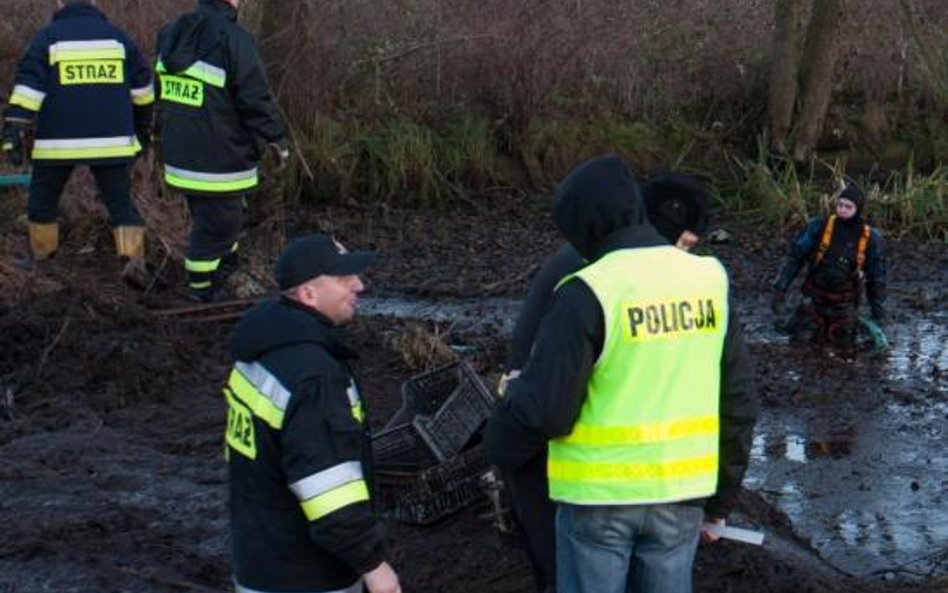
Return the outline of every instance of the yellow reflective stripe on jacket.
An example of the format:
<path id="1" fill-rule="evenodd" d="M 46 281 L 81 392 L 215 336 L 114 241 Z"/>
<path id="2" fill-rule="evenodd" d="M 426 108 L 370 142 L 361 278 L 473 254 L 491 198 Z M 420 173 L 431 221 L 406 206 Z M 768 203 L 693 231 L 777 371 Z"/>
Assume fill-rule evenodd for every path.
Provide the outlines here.
<path id="1" fill-rule="evenodd" d="M 648 483 L 665 480 L 674 480 L 703 477 L 709 472 L 717 471 L 718 458 L 716 454 L 662 462 L 604 462 L 551 460 L 548 465 L 548 477 L 552 480 L 583 482 L 606 482 L 611 481 Z"/>
<path id="2" fill-rule="evenodd" d="M 46 95 L 44 92 L 37 90 L 25 85 L 19 84 L 14 86 L 9 102 L 10 105 L 17 105 L 31 111 L 39 111 Z"/>
<path id="3" fill-rule="evenodd" d="M 237 362 L 229 377 L 228 385 L 235 395 L 258 417 L 271 427 L 275 429 L 281 429 L 284 418 L 284 414 L 290 398 L 290 393 L 281 385 L 277 379 L 258 363 L 251 363 Z"/>
<path id="4" fill-rule="evenodd" d="M 368 488 L 364 480 L 359 480 L 334 489 L 300 503 L 307 519 L 311 521 L 317 520 L 335 511 L 355 503 L 369 500 Z"/>
<path id="5" fill-rule="evenodd" d="M 185 258 L 185 268 L 187 272 L 208 273 L 216 271 L 219 267 L 221 260 L 220 258 L 211 260 L 195 260 Z"/>
<path id="6" fill-rule="evenodd" d="M 138 153 L 141 147 L 136 136 L 124 136 L 120 137 L 75 139 L 36 139 L 32 154 L 33 159 L 63 160 L 126 157 L 131 157 Z"/>
<path id="7" fill-rule="evenodd" d="M 658 442 L 712 435 L 717 437 L 719 428 L 719 418 L 715 416 L 703 416 L 703 417 L 679 419 L 660 422 L 645 423 L 631 426 L 608 426 L 577 423 L 570 434 L 561 441 L 579 445 L 586 444 L 608 446 Z"/>
<path id="8" fill-rule="evenodd" d="M 150 83 L 146 86 L 129 90 L 134 105 L 143 106 L 148 105 L 153 103 L 155 99 L 154 89 L 153 84 Z"/>
<path id="9" fill-rule="evenodd" d="M 218 88 L 224 88 L 226 84 L 226 71 L 221 68 L 200 60 L 195 62 L 183 71 L 171 73 L 170 74 L 181 76 L 187 76 Z M 160 74 L 169 72 L 161 59 L 157 61 L 155 70 Z"/>
<path id="10" fill-rule="evenodd" d="M 358 389 L 354 381 L 350 379 L 350 384 L 346 391 L 347 398 L 348 398 L 352 415 L 360 425 L 364 420 L 364 411 Z"/>
<path id="11" fill-rule="evenodd" d="M 195 190 L 216 193 L 231 193 L 253 188 L 258 184 L 258 172 L 256 167 L 250 170 L 232 173 L 207 173 L 191 171 L 165 164 L 165 180 L 171 186 L 187 190 Z"/>
<path id="12" fill-rule="evenodd" d="M 108 59 L 118 59 L 123 60 L 127 57 L 124 45 L 117 40 L 109 39 L 103 40 L 65 41 L 55 42 L 49 46 L 49 64 L 53 65 L 61 61 Z"/>

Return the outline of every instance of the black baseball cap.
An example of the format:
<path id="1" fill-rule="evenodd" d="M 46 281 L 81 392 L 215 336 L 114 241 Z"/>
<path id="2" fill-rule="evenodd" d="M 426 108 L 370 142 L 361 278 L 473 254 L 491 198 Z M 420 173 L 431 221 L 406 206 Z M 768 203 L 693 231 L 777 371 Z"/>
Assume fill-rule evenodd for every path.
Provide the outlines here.
<path id="1" fill-rule="evenodd" d="M 297 237 L 288 243 L 278 258 L 274 268 L 274 276 L 280 290 L 286 290 L 300 285 L 320 275 L 342 276 L 360 273 L 379 258 L 379 253 L 363 251 L 350 252 L 330 235 L 321 233 Z"/>

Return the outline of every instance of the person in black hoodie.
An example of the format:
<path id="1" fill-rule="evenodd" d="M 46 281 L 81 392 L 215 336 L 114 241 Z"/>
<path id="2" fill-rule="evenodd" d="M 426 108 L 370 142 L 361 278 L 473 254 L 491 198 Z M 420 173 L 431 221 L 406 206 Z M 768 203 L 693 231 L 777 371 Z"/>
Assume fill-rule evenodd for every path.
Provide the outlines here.
<path id="1" fill-rule="evenodd" d="M 645 209 L 633 176 L 624 161 L 613 156 L 594 159 L 577 167 L 557 188 L 553 216 L 557 227 L 589 265 L 559 283 L 550 312 L 543 317 L 523 375 L 509 382 L 505 397 L 494 408 L 486 434 L 490 460 L 504 471 L 517 470 L 549 446 L 548 474 L 551 498 L 556 501 L 557 591 L 689 591 L 691 586 L 691 568 L 702 518 L 722 522 L 732 508 L 748 461 L 752 430 L 758 407 L 751 363 L 728 292 L 726 273 L 715 259 L 692 256 L 670 246 L 646 221 Z"/>
<path id="2" fill-rule="evenodd" d="M 371 507 L 372 477 L 370 434 L 358 385 L 348 365 L 357 355 L 338 339 L 334 329 L 354 318 L 358 296 L 364 288 L 358 274 L 376 259 L 376 253 L 347 251 L 329 235 L 314 234 L 292 240 L 278 258 L 274 275 L 283 295 L 256 306 L 237 324 L 231 342 L 231 353 L 236 362 L 224 390 L 229 407 L 226 432 L 235 588 L 238 593 L 344 592 L 399 593 L 399 580 L 386 559 L 384 528 Z"/>
<path id="3" fill-rule="evenodd" d="M 514 512 L 522 532 L 527 553 L 530 559 L 538 593 L 555 592 L 556 556 L 555 527 L 555 503 L 549 498 L 546 474 L 547 451 L 543 451 L 516 470 L 504 472 L 503 479 Z M 652 178 L 642 185 L 642 196 L 649 221 L 666 241 L 688 252 L 708 230 L 710 206 L 707 191 L 698 180 L 680 173 L 665 173 Z M 529 356 L 540 321 L 551 307 L 557 282 L 587 265 L 586 261 L 568 241 L 545 260 L 532 282 L 515 326 L 507 359 L 507 369 L 497 390 L 502 394 L 507 381 L 519 375 Z"/>
<path id="4" fill-rule="evenodd" d="M 180 17 L 160 31 L 158 38 L 159 113 L 157 131 L 160 137 L 166 184 L 184 193 L 192 216 L 192 226 L 187 246 L 185 264 L 189 280 L 189 295 L 193 300 L 205 302 L 220 300 L 226 296 L 220 285 L 236 264 L 238 238 L 243 222 L 246 193 L 259 184 L 258 165 L 265 146 L 276 157 L 278 169 L 282 169 L 289 155 L 284 124 L 269 90 L 264 67 L 252 36 L 236 23 L 239 0 L 199 0 L 196 11 Z"/>
<path id="5" fill-rule="evenodd" d="M 880 327 L 884 321 L 886 312 L 886 270 L 883 239 L 880 232 L 866 223 L 863 217 L 866 196 L 854 185 L 849 185 L 841 191 L 836 201 L 835 213 L 827 216 L 814 217 L 792 243 L 790 253 L 775 282 L 771 306 L 774 316 L 783 317 L 787 290 L 805 263 L 808 267 L 801 289 L 807 299 L 795 312 L 785 329 L 792 331 L 803 329 L 809 319 L 816 322 L 817 330 L 816 338 L 830 342 L 853 339 L 863 285 L 867 296 L 872 321 Z"/>

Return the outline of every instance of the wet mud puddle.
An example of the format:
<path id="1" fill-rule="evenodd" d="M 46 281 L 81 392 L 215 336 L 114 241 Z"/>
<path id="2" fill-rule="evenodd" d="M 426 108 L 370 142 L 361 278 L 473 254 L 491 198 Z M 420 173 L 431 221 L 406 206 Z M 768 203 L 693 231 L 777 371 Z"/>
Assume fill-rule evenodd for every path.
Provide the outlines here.
<path id="1" fill-rule="evenodd" d="M 854 373 L 869 372 L 869 379 L 848 385 L 823 385 L 808 366 L 796 370 L 794 356 L 819 357 L 817 352 L 792 353 L 785 359 L 786 374 L 778 389 L 816 393 L 805 405 L 765 406 L 758 422 L 745 486 L 756 491 L 788 517 L 796 536 L 810 544 L 811 550 L 833 569 L 858 577 L 907 580 L 924 579 L 948 573 L 948 457 L 945 453 L 948 426 L 948 313 L 928 314 L 886 328 L 891 348 L 881 355 L 836 359 L 830 363 L 851 365 Z M 369 297 L 359 301 L 363 313 L 448 323 L 458 327 L 493 327 L 501 340 L 508 340 L 522 302 L 517 299 L 418 299 Z M 742 310 L 748 341 L 779 349 L 787 345 L 787 339 L 774 331 L 765 313 Z M 771 539 L 769 545 L 780 548 L 782 544 Z M 819 398 L 819 390 L 833 390 Z"/>

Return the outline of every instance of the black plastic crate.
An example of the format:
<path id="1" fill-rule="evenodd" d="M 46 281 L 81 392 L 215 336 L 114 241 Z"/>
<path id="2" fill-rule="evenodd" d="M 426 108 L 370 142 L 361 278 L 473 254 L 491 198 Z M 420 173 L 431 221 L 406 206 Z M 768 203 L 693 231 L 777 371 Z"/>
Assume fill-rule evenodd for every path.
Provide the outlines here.
<path id="1" fill-rule="evenodd" d="M 400 424 L 375 433 L 372 438 L 373 457 L 374 463 L 378 468 L 383 469 L 414 471 L 431 466 L 437 463 L 438 459 L 427 443 L 412 424 Z"/>
<path id="2" fill-rule="evenodd" d="M 495 401 L 494 395 L 483 383 L 478 375 L 464 361 L 434 371 L 423 377 L 424 381 L 416 382 L 412 388 L 413 392 L 422 394 L 415 397 L 429 397 L 433 400 L 434 394 L 448 390 L 450 394 L 433 415 L 416 415 L 412 422 L 417 431 L 440 461 L 444 461 L 459 453 L 471 440 L 488 418 Z M 429 396 L 425 389 L 431 389 Z"/>
<path id="3" fill-rule="evenodd" d="M 477 446 L 466 450 L 448 460 L 418 472 L 399 472 L 378 470 L 375 474 L 378 488 L 376 494 L 380 509 L 384 516 L 412 525 L 429 525 L 460 511 L 473 504 L 487 500 L 480 482 L 482 477 L 489 467 L 483 447 Z"/>

